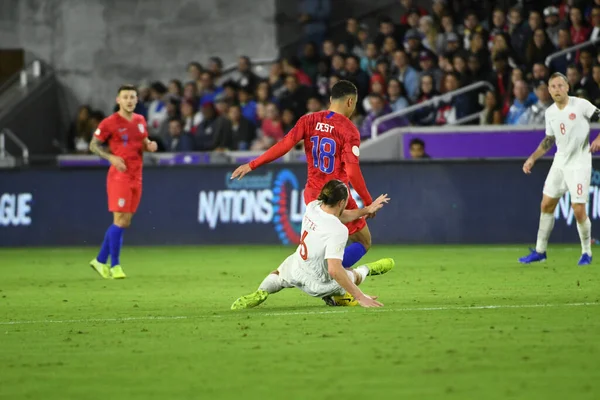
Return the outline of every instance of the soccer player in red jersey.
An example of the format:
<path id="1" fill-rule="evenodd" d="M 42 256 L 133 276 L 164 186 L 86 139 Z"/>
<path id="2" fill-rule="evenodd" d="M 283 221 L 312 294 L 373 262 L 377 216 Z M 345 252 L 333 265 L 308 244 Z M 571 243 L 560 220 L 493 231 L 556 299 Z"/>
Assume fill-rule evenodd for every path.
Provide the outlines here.
<path id="1" fill-rule="evenodd" d="M 330 110 L 305 115 L 301 117 L 294 128 L 280 141 L 256 159 L 237 168 L 230 179 L 240 179 L 251 171 L 282 156 L 291 150 L 300 140 L 304 140 L 308 171 L 308 179 L 305 187 L 304 200 L 306 204 L 316 200 L 322 187 L 330 180 L 337 179 L 347 184 L 349 182 L 363 200 L 365 207 L 372 203 L 372 198 L 368 191 L 359 166 L 360 144 L 360 133 L 349 118 L 355 110 L 358 98 L 357 89 L 353 83 L 343 80 L 338 82 L 331 88 Z M 346 248 L 342 265 L 348 269 L 366 254 L 371 245 L 371 235 L 364 217 L 347 224 L 352 244 Z M 345 209 L 351 210 L 359 208 L 351 196 Z"/>
<path id="2" fill-rule="evenodd" d="M 119 105 L 119 111 L 104 119 L 99 125 L 93 136 L 90 146 L 92 152 L 109 161 L 111 165 L 107 178 L 108 208 L 113 214 L 113 223 L 107 230 L 99 254 L 90 264 L 103 278 L 121 279 L 126 277 L 120 264 L 120 251 L 122 246 L 124 230 L 130 226 L 132 218 L 140 202 L 142 190 L 143 151 L 155 152 L 157 148 L 156 142 L 150 141 L 148 137 L 146 119 L 141 115 L 133 113 L 138 100 L 136 87 L 129 85 L 124 85 L 119 88 L 116 101 Z M 109 254 L 111 258 L 111 269 L 106 265 Z"/>

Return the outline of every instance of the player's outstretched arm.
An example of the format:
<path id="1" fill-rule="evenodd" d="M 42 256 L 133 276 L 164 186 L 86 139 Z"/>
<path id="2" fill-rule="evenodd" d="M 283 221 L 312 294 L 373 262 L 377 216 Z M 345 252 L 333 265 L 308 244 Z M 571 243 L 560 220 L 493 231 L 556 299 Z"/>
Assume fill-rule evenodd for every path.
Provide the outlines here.
<path id="1" fill-rule="evenodd" d="M 158 148 L 157 143 L 154 141 L 152 141 L 147 138 L 145 138 L 144 143 L 144 150 L 148 152 L 156 152 Z"/>
<path id="2" fill-rule="evenodd" d="M 345 224 L 351 222 L 364 216 L 375 214 L 378 211 L 386 204 L 388 203 L 390 199 L 386 193 L 380 196 L 368 206 L 360 209 L 350 210 L 344 210 L 340 218 L 341 222 Z"/>
<path id="3" fill-rule="evenodd" d="M 331 277 L 343 288 L 351 295 L 352 295 L 361 306 L 366 307 L 383 307 L 382 303 L 376 301 L 376 297 L 369 296 L 363 293 L 350 279 L 346 271 L 342 265 L 342 260 L 334 258 L 327 259 L 328 267 L 328 271 Z"/>
<path id="4" fill-rule="evenodd" d="M 369 206 L 372 202 L 372 198 L 366 186 L 360 167 L 358 163 L 347 163 L 347 171 L 350 182 L 363 201 L 365 205 Z"/>
<path id="5" fill-rule="evenodd" d="M 124 160 L 120 157 L 113 155 L 106 147 L 102 141 L 93 136 L 89 146 L 90 151 L 95 154 L 109 161 L 117 170 L 121 172 L 125 172 L 127 168 L 126 167 Z"/>
<path id="6" fill-rule="evenodd" d="M 545 154 L 552 148 L 555 143 L 555 137 L 553 136 L 547 135 L 542 141 L 536 150 L 526 161 L 523 166 L 523 170 L 525 174 L 530 174 L 533 167 L 536 161 Z"/>

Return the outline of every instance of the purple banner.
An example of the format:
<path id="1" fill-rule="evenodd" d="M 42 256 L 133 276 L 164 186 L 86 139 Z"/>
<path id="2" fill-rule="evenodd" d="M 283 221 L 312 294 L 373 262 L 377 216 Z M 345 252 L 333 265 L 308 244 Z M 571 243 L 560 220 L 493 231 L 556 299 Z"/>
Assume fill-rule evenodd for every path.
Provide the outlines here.
<path id="1" fill-rule="evenodd" d="M 435 159 L 470 158 L 485 158 L 528 157 L 537 147 L 545 135 L 544 129 L 531 129 L 533 130 L 491 132 L 487 131 L 472 131 L 468 132 L 452 131 L 447 131 L 443 133 L 403 133 L 403 152 L 404 158 L 410 159 L 410 140 L 417 138 L 425 141 L 426 153 Z M 592 129 L 591 137 L 595 138 L 599 133 L 599 129 Z M 555 147 L 546 154 L 550 156 L 557 151 Z"/>

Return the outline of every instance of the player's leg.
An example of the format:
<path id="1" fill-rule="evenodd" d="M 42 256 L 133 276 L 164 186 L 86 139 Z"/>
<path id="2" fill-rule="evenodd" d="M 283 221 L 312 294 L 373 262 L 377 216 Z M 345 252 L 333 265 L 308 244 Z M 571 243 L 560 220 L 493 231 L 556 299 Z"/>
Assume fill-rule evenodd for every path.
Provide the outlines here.
<path id="1" fill-rule="evenodd" d="M 280 275 L 279 271 L 275 270 L 268 275 L 261 283 L 256 291 L 247 295 L 240 297 L 232 304 L 231 309 L 236 310 L 251 308 L 256 307 L 264 302 L 268 297 L 270 295 L 278 292 L 285 288 L 292 288 L 294 286 L 285 281 Z"/>
<path id="2" fill-rule="evenodd" d="M 565 171 L 565 177 L 571 198 L 571 203 L 577 223 L 577 227 L 581 243 L 582 253 L 578 265 L 590 265 L 592 260 L 591 239 L 591 222 L 587 214 L 586 207 L 589 197 L 589 190 L 591 175 L 591 170 L 588 168 L 582 168 Z"/>
<path id="3" fill-rule="evenodd" d="M 345 248 L 342 264 L 344 268 L 349 268 L 356 264 L 367 252 L 371 246 L 371 236 L 370 231 L 364 218 L 361 218 L 346 224 L 349 231 L 349 238 L 352 243 Z M 359 208 L 352 197 L 350 197 L 346 209 L 350 210 Z"/>
<path id="4" fill-rule="evenodd" d="M 124 279 L 126 276 L 121 266 L 120 259 L 121 250 L 123 246 L 124 234 L 125 230 L 130 226 L 133 216 L 133 212 L 113 212 L 113 224 L 110 228 L 110 246 L 111 266 L 110 271 L 112 279 Z"/>
<path id="5" fill-rule="evenodd" d="M 550 171 L 546 180 L 543 191 L 543 196 L 540 208 L 540 217 L 536 245 L 535 249 L 531 249 L 531 253 L 519 259 L 519 262 L 526 264 L 543 261 L 547 258 L 546 252 L 549 238 L 555 223 L 554 213 L 560 198 L 565 193 L 567 189 L 562 170 L 553 166 Z"/>

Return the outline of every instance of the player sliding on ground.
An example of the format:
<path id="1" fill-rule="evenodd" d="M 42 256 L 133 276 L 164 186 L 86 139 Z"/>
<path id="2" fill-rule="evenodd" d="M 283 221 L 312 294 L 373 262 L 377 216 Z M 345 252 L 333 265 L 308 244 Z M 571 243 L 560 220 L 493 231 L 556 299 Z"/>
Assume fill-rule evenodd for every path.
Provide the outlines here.
<path id="1" fill-rule="evenodd" d="M 549 91 L 555 103 L 545 111 L 546 135 L 536 151 L 527 159 L 523 166 L 523 172 L 530 174 L 535 162 L 541 157 L 556 143 L 557 151 L 544 186 L 536 248 L 528 255 L 518 260 L 526 264 L 547 260 L 546 250 L 549 238 L 555 222 L 554 213 L 560 198 L 569 190 L 572 205 L 582 246 L 582 255 L 577 265 L 588 265 L 592 262 L 591 239 L 591 223 L 586 211 L 592 168 L 592 160 L 591 153 L 600 150 L 600 135 L 589 145 L 590 129 L 589 121 L 596 122 L 600 116 L 600 111 L 587 100 L 568 96 L 569 85 L 566 76 L 556 72 L 549 78 Z"/>
<path id="2" fill-rule="evenodd" d="M 308 204 L 302 223 L 301 242 L 295 253 L 288 257 L 278 268 L 266 277 L 255 292 L 237 299 L 230 308 L 236 310 L 256 307 L 265 301 L 270 294 L 274 294 L 285 288 L 295 287 L 314 297 L 320 297 L 329 305 L 345 306 L 382 307 L 376 298 L 365 294 L 357 287 L 363 283 L 367 276 L 384 274 L 393 268 L 395 262 L 391 259 L 384 259 L 352 269 L 344 269 L 342 262 L 345 246 L 348 239 L 348 230 L 343 224 L 374 213 L 390 200 L 386 195 L 382 195 L 370 205 L 361 209 L 347 210 L 349 195 L 346 184 L 339 180 L 331 180 L 325 184 L 316 200 Z"/>
<path id="3" fill-rule="evenodd" d="M 295 126 L 284 138 L 255 160 L 236 169 L 231 177 L 240 179 L 248 173 L 262 165 L 269 163 L 284 155 L 303 139 L 307 159 L 308 177 L 304 193 L 305 205 L 315 200 L 324 184 L 332 179 L 338 179 L 347 184 L 350 182 L 361 198 L 366 207 L 373 203 L 359 166 L 359 158 L 360 134 L 349 118 L 354 112 L 358 99 L 356 86 L 348 81 L 339 81 L 331 89 L 330 107 L 328 111 L 317 112 L 301 117 Z M 352 243 L 345 250 L 342 265 L 348 269 L 364 256 L 371 246 L 371 235 L 364 218 L 360 218 L 347 224 Z M 347 209 L 351 210 L 359 208 L 351 196 L 347 204 Z"/>
<path id="4" fill-rule="evenodd" d="M 149 140 L 145 118 L 141 115 L 133 113 L 138 101 L 136 87 L 129 85 L 124 85 L 119 88 L 116 101 L 119 105 L 119 111 L 104 119 L 99 125 L 90 144 L 90 150 L 111 163 L 107 179 L 108 207 L 113 214 L 113 223 L 107 230 L 98 256 L 90 262 L 92 268 L 104 278 L 122 279 L 126 276 L 120 264 L 120 253 L 123 241 L 124 230 L 130 226 L 132 218 L 140 202 L 142 190 L 143 151 L 155 152 L 157 148 L 157 143 Z M 106 265 L 109 253 L 111 258 L 111 269 Z M 107 149 L 104 144 L 109 144 Z"/>

